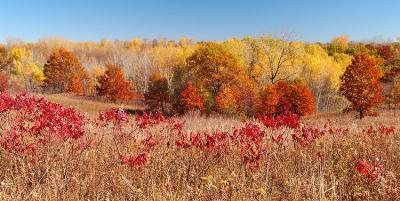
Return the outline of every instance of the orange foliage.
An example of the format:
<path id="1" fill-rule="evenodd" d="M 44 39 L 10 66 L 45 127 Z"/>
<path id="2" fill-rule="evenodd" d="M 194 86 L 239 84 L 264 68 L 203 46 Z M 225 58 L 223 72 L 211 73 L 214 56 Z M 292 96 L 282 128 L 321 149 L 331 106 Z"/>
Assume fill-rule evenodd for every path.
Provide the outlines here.
<path id="1" fill-rule="evenodd" d="M 236 96 L 236 101 L 238 108 L 237 108 L 239 112 L 245 115 L 250 116 L 254 116 L 258 111 L 261 103 L 260 102 L 259 94 L 254 82 L 251 81 L 247 78 L 241 78 L 238 83 L 232 86 L 232 88 L 235 92 Z"/>
<path id="2" fill-rule="evenodd" d="M 282 93 L 279 92 L 276 86 L 277 85 L 267 85 L 266 87 L 261 94 L 261 107 L 260 105 L 263 114 L 270 116 L 276 114 L 278 110 L 278 105 L 281 98 L 282 97 Z"/>
<path id="3" fill-rule="evenodd" d="M 169 103 L 170 99 L 170 94 L 168 82 L 166 78 L 161 76 L 161 74 L 157 72 L 158 73 L 154 73 L 150 76 L 148 90 L 144 95 L 145 99 L 145 103 L 146 103 L 150 110 L 160 110 L 164 112 L 166 108 L 165 108 L 167 103 Z"/>
<path id="4" fill-rule="evenodd" d="M 1 46 L 0 47 L 0 92 L 6 91 L 9 87 L 8 80 L 9 82 L 9 78 L 6 70 L 7 66 L 10 62 L 11 61 L 8 55 L 7 49 L 5 47 Z"/>
<path id="5" fill-rule="evenodd" d="M 235 80 L 236 80 L 238 75 L 245 73 L 240 65 L 238 60 L 224 45 L 214 42 L 202 42 L 196 50 L 187 60 L 189 67 L 193 74 L 193 79 L 198 81 L 204 88 L 211 91 L 214 97 L 220 90 L 223 85 L 228 85 Z"/>
<path id="6" fill-rule="evenodd" d="M 315 102 L 311 92 L 307 85 L 303 83 L 289 83 L 285 81 L 281 81 L 272 85 L 268 85 L 263 92 L 262 95 L 261 113 L 268 115 L 273 115 L 286 114 L 290 113 L 299 115 L 304 116 L 309 115 L 315 112 L 316 110 Z"/>
<path id="7" fill-rule="evenodd" d="M 342 84 L 340 90 L 343 94 L 352 104 L 352 108 L 359 112 L 359 117 L 362 118 L 369 113 L 371 108 L 380 104 L 383 100 L 382 92 L 383 88 L 380 82 L 381 73 L 379 67 L 382 62 L 381 60 L 366 54 L 361 55 L 357 55 L 353 58 L 352 63 L 346 70 L 342 77 L 341 76 Z"/>
<path id="8" fill-rule="evenodd" d="M 184 90 L 181 92 L 180 97 L 180 103 L 184 111 L 193 111 L 197 110 L 202 111 L 206 108 L 204 108 L 204 103 L 203 99 L 200 95 L 196 89 L 196 87 L 193 83 L 189 82 L 186 86 Z"/>
<path id="9" fill-rule="evenodd" d="M 120 66 L 113 64 L 109 64 L 105 66 L 107 68 L 105 73 L 99 77 L 99 82 L 100 86 L 97 89 L 97 93 L 99 96 L 103 96 L 112 101 L 116 101 L 120 100 L 125 101 L 133 100 L 135 98 L 135 94 L 132 91 L 132 84 L 125 78 L 124 73 Z"/>
<path id="10" fill-rule="evenodd" d="M 11 60 L 8 53 L 7 49 L 3 46 L 0 45 L 0 70 L 5 70 L 10 63 L 11 63 Z"/>
<path id="11" fill-rule="evenodd" d="M 218 111 L 229 114 L 233 114 L 236 113 L 237 109 L 237 96 L 233 90 L 229 87 L 227 86 L 223 86 L 218 92 L 216 98 L 216 102 Z"/>
<path id="12" fill-rule="evenodd" d="M 81 64 L 72 52 L 70 52 L 63 48 L 60 49 L 52 53 L 46 64 L 44 65 L 45 85 L 44 87 L 52 92 L 60 93 L 65 92 L 71 92 L 79 94 L 84 94 L 84 81 L 86 80 L 87 76 L 85 71 Z"/>
<path id="13" fill-rule="evenodd" d="M 8 88 L 8 76 L 6 72 L 2 71 L 0 71 L 0 92 L 6 91 Z"/>

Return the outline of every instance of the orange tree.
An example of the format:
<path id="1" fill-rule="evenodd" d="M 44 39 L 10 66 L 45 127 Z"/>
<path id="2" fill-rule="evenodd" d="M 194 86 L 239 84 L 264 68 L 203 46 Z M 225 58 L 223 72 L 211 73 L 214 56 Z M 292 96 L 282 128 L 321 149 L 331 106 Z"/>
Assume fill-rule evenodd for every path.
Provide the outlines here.
<path id="1" fill-rule="evenodd" d="M 0 92 L 6 91 L 8 88 L 8 76 L 6 72 L 4 71 L 0 71 Z"/>
<path id="2" fill-rule="evenodd" d="M 216 98 L 219 92 L 220 93 L 222 86 L 229 87 L 238 82 L 238 75 L 245 73 L 244 68 L 241 67 L 237 58 L 231 53 L 227 47 L 219 43 L 213 42 L 202 42 L 194 52 L 187 60 L 187 72 L 190 80 L 195 82 L 205 99 L 205 104 L 208 111 L 217 111 Z"/>
<path id="3" fill-rule="evenodd" d="M 313 96 L 310 90 L 306 84 L 302 82 L 290 83 L 286 81 L 280 81 L 276 83 L 269 85 L 265 88 L 261 95 L 261 108 L 260 113 L 268 115 L 277 115 L 290 113 L 295 114 L 302 116 L 310 115 L 316 111 L 315 101 Z"/>
<path id="4" fill-rule="evenodd" d="M 0 92 L 8 89 L 8 77 L 7 68 L 11 61 L 10 59 L 6 48 L 2 46 L 0 46 Z"/>
<path id="5" fill-rule="evenodd" d="M 237 103 L 237 96 L 236 92 L 229 87 L 224 85 L 219 91 L 216 97 L 216 99 L 217 111 L 223 113 L 232 115 L 237 113 L 238 106 Z"/>
<path id="6" fill-rule="evenodd" d="M 109 101 L 120 101 L 118 100 L 126 101 L 134 100 L 135 96 L 132 86 L 132 83 L 127 80 L 122 69 L 119 65 L 113 64 L 107 64 L 105 73 L 98 78 L 99 85 L 96 90 L 98 95 L 106 97 Z"/>
<path id="7" fill-rule="evenodd" d="M 261 92 L 261 96 L 260 113 L 264 114 L 268 116 L 271 116 L 276 114 L 278 110 L 278 105 L 282 96 L 282 93 L 279 91 L 278 90 L 275 84 L 269 84 L 271 85 L 267 85 L 263 91 Z"/>
<path id="8" fill-rule="evenodd" d="M 80 94 L 84 94 L 84 84 L 87 77 L 86 71 L 73 53 L 68 51 L 64 48 L 60 48 L 60 49 L 52 53 L 44 66 L 44 73 L 45 77 L 44 86 L 45 89 L 55 93 L 70 92 Z"/>
<path id="9" fill-rule="evenodd" d="M 167 104 L 170 102 L 170 94 L 168 82 L 166 78 L 162 77 L 160 73 L 156 72 L 151 75 L 149 81 L 149 85 L 147 91 L 144 95 L 146 105 L 148 106 L 150 110 L 159 110 L 165 113 Z"/>
<path id="10" fill-rule="evenodd" d="M 342 84 L 340 90 L 345 97 L 352 103 L 352 109 L 353 109 L 359 112 L 359 117 L 360 119 L 364 117 L 366 113 L 370 112 L 371 108 L 378 105 L 382 102 L 383 98 L 382 93 L 383 88 L 380 82 L 381 73 L 379 67 L 382 62 L 381 60 L 366 54 L 354 56 L 353 60 L 351 65 L 347 67 L 345 72 L 341 77 Z"/>
<path id="11" fill-rule="evenodd" d="M 204 110 L 204 103 L 203 99 L 199 93 L 198 92 L 195 85 L 193 83 L 189 82 L 186 86 L 184 90 L 180 93 L 180 105 L 182 108 L 182 109 L 184 112 L 189 111 L 193 111 L 197 110 L 202 111 Z"/>

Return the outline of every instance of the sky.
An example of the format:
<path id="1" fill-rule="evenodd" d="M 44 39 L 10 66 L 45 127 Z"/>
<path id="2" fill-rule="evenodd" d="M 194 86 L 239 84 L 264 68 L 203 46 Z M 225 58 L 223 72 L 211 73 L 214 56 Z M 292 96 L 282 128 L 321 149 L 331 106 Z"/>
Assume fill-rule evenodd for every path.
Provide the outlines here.
<path id="1" fill-rule="evenodd" d="M 288 32 L 294 34 L 298 40 L 313 42 L 319 41 L 324 42 L 329 41 L 333 36 L 346 35 L 352 40 L 394 40 L 400 36 L 400 1 L 392 0 L 251 0 L 0 0 L 0 42 L 4 42 L 9 38 L 33 42 L 42 37 L 62 37 L 69 40 L 78 41 L 99 41 L 104 38 L 110 39 L 129 40 L 136 37 L 153 39 L 161 37 L 169 39 L 178 39 L 183 36 L 197 40 L 223 40 L 234 37 L 255 36 L 265 34 L 277 35 Z"/>

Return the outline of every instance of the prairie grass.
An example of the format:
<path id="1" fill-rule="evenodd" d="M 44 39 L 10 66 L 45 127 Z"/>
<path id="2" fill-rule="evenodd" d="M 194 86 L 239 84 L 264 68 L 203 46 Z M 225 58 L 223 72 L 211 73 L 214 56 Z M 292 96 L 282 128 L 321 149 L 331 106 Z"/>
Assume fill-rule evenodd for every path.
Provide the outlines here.
<path id="1" fill-rule="evenodd" d="M 345 132 L 336 131 L 316 138 L 304 147 L 290 137 L 297 131 L 286 127 L 280 128 L 261 128 L 267 133 L 262 145 L 266 147 L 266 152 L 259 161 L 259 167 L 253 169 L 244 164 L 236 145 L 232 142 L 227 143 L 227 150 L 220 156 L 218 151 L 201 149 L 194 146 L 183 148 L 176 145 L 179 134 L 167 121 L 146 128 L 134 129 L 129 126 L 120 130 L 110 126 L 98 126 L 95 122 L 96 113 L 109 107 L 119 105 L 105 104 L 56 95 L 45 97 L 67 106 L 71 105 L 90 114 L 91 120 L 85 127 L 84 137 L 76 141 L 70 140 L 60 142 L 53 146 L 45 147 L 45 152 L 39 156 L 19 156 L 0 148 L 0 200 L 400 200 L 400 143 L 399 120 L 393 111 L 383 111 L 379 117 L 367 117 L 361 120 L 355 119 L 353 114 L 321 114 L 303 119 L 303 125 L 315 129 L 349 129 Z M 247 124 L 241 120 L 219 116 L 206 117 L 195 113 L 173 119 L 175 123 L 184 121 L 182 131 L 186 136 L 191 132 L 204 132 L 210 134 L 219 131 L 234 132 L 234 128 L 242 128 Z M 121 155 L 135 156 L 146 152 L 147 160 L 144 165 L 137 166 L 121 162 Z M 90 142 L 91 146 L 77 154 L 71 151 L 74 144 Z M 156 146 L 150 146 L 142 144 L 150 132 L 156 141 Z M 271 137 L 283 134 L 285 141 L 278 143 L 270 143 Z M 378 130 L 382 125 L 386 128 L 395 127 L 394 132 L 388 133 Z M 359 166 L 360 160 L 368 164 L 366 172 Z M 129 136 L 115 137 L 124 132 L 134 133 Z M 376 169 L 376 177 L 371 173 L 379 166 L 383 169 Z M 261 126 L 260 122 L 248 119 L 247 122 L 252 121 Z"/>

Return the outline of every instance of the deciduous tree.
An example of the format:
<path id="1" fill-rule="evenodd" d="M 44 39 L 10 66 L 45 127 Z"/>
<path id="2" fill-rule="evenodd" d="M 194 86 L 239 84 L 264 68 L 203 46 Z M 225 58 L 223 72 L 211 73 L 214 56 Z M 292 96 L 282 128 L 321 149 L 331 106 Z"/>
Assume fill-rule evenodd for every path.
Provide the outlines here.
<path id="1" fill-rule="evenodd" d="M 188 59 L 189 69 L 193 79 L 200 85 L 210 91 L 214 97 L 216 96 L 223 84 L 224 85 L 230 85 L 237 77 L 239 75 L 244 72 L 239 63 L 236 57 L 224 46 L 218 43 L 212 42 L 206 42 L 199 45 L 199 46 L 194 52 Z"/>
<path id="2" fill-rule="evenodd" d="M 359 119 L 363 118 L 369 110 L 373 107 L 378 105 L 382 102 L 383 98 L 382 93 L 382 86 L 380 82 L 381 73 L 379 67 L 382 62 L 378 59 L 366 54 L 357 55 L 353 58 L 351 66 L 348 66 L 345 72 L 341 78 L 342 84 L 340 90 L 343 94 L 352 104 L 353 109 L 359 112 Z"/>
<path id="3" fill-rule="evenodd" d="M 105 73 L 98 78 L 99 83 L 99 87 L 97 89 L 97 93 L 99 96 L 103 96 L 110 100 L 115 102 L 120 100 L 125 101 L 131 101 L 135 98 L 135 94 L 133 92 L 133 88 L 132 84 L 126 79 L 124 73 L 122 69 L 119 65 L 113 64 L 106 65 L 106 69 Z"/>
<path id="4" fill-rule="evenodd" d="M 44 66 L 45 84 L 45 89 L 55 93 L 70 92 L 80 94 L 84 94 L 84 83 L 87 77 L 87 74 L 85 70 L 74 54 L 70 52 L 63 48 L 60 49 L 52 53 L 52 54 Z"/>
<path id="5" fill-rule="evenodd" d="M 232 115 L 237 113 L 238 106 L 237 103 L 237 96 L 233 90 L 228 86 L 223 86 L 218 93 L 216 97 L 216 102 L 218 111 L 223 113 Z"/>
<path id="6" fill-rule="evenodd" d="M 20 87 L 26 90 L 31 90 L 35 87 L 39 87 L 42 83 L 45 78 L 43 72 L 42 66 L 35 64 L 33 60 L 33 52 L 24 48 L 13 48 L 10 53 L 12 67 L 11 70 L 11 77 L 12 81 Z"/>
<path id="7" fill-rule="evenodd" d="M 197 111 L 202 111 L 206 108 L 204 108 L 204 103 L 203 99 L 197 90 L 195 85 L 193 83 L 189 82 L 186 86 L 184 90 L 180 93 L 180 106 L 182 107 L 183 111 L 194 111 L 199 110 Z"/>
<path id="8" fill-rule="evenodd" d="M 310 115 L 315 112 L 316 108 L 314 98 L 310 90 L 306 84 L 302 82 L 290 83 L 286 81 L 281 81 L 274 84 L 268 85 L 263 92 L 262 95 L 261 113 L 268 115 L 272 115 L 289 114 L 287 113 L 296 114 L 302 116 Z"/>
<path id="9" fill-rule="evenodd" d="M 0 46 L 0 92 L 5 91 L 8 89 L 9 82 L 8 71 L 8 66 L 10 63 L 10 59 L 8 55 L 8 52 L 6 48 L 2 46 Z"/>
<path id="10" fill-rule="evenodd" d="M 150 110 L 160 110 L 164 113 L 166 111 L 166 107 L 170 100 L 170 94 L 168 82 L 166 78 L 161 76 L 162 75 L 158 72 L 151 74 L 149 81 L 149 86 L 146 93 L 144 94 L 145 100 L 146 105 L 148 106 Z"/>
<path id="11" fill-rule="evenodd" d="M 299 71 L 298 66 L 298 60 L 300 56 L 303 52 L 303 48 L 304 44 L 291 40 L 291 34 L 285 34 L 280 38 L 274 38 L 270 36 L 264 36 L 257 39 L 253 40 L 253 51 L 255 51 L 255 59 L 257 64 L 261 66 L 264 79 L 263 83 L 275 83 L 282 80 L 287 80 L 293 78 Z"/>

